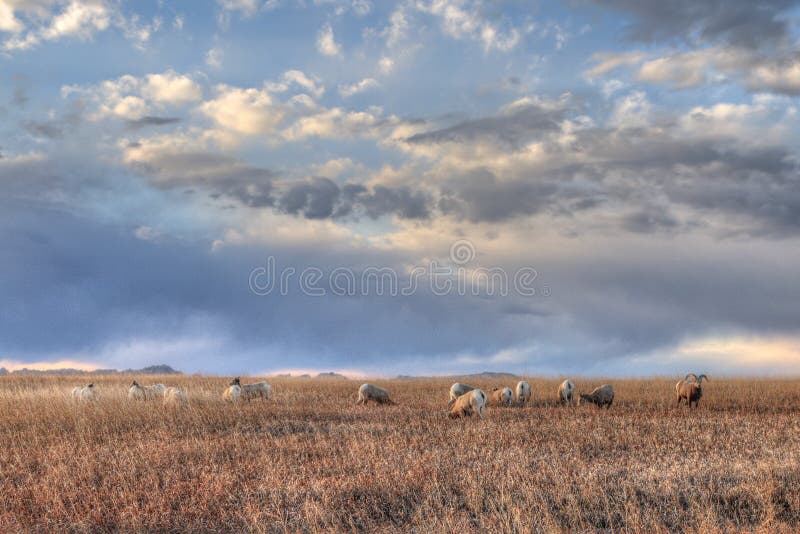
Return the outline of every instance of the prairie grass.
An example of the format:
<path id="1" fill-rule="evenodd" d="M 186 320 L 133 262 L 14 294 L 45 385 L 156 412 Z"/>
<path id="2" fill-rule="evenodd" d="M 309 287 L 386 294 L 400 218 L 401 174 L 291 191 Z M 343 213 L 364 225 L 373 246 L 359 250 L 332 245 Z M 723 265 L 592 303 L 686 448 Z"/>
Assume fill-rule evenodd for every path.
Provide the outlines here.
<path id="1" fill-rule="evenodd" d="M 155 376 L 139 382 L 174 384 L 188 393 L 188 406 L 178 409 L 164 408 L 160 401 L 132 402 L 125 397 L 131 376 L 0 376 L 0 532 L 39 531 L 311 532 L 324 531 L 508 532 L 625 531 L 665 532 L 800 531 L 800 380 L 714 379 L 705 386 L 699 410 L 675 409 L 674 379 L 618 380 L 574 379 L 580 392 L 609 381 L 617 391 L 610 411 L 590 406 L 566 408 L 555 403 L 558 380 L 531 378 L 532 402 L 526 407 L 488 407 L 483 419 L 450 420 L 445 416 L 450 380 L 375 380 L 390 391 L 397 406 L 355 406 L 358 381 L 327 379 L 270 379 L 274 398 L 231 405 L 220 398 L 229 379 L 203 376 Z M 71 387 L 93 380 L 100 399 L 81 404 L 68 398 Z M 478 380 L 474 385 L 484 388 L 514 384 Z"/>

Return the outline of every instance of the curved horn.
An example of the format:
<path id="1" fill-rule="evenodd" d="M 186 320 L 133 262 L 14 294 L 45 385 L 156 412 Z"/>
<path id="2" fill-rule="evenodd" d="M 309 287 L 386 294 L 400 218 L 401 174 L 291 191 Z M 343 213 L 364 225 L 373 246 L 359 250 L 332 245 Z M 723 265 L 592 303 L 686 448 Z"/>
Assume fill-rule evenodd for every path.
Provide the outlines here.
<path id="1" fill-rule="evenodd" d="M 698 382 L 701 382 L 703 378 L 704 379 L 708 382 L 709 381 L 708 377 L 704 374 L 700 374 L 698 378 Z"/>
<path id="2" fill-rule="evenodd" d="M 693 373 L 688 373 L 684 379 L 684 380 L 688 380 L 690 376 L 691 377 L 693 378 L 695 382 L 698 382 L 698 380 L 697 376 Z"/>

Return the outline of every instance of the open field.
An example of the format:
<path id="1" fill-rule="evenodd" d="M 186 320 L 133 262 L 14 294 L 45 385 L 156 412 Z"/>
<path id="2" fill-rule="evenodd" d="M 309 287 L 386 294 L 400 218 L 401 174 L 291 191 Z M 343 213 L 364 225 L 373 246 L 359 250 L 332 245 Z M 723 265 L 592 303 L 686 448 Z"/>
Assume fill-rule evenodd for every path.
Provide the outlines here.
<path id="1" fill-rule="evenodd" d="M 610 411 L 588 406 L 570 409 L 554 405 L 558 380 L 531 379 L 533 402 L 528 407 L 488 408 L 483 419 L 449 420 L 445 414 L 450 380 L 374 381 L 390 390 L 398 406 L 354 406 L 359 381 L 331 379 L 271 379 L 273 400 L 229 405 L 220 400 L 227 378 L 192 376 L 155 376 L 139 381 L 181 386 L 189 394 L 189 407 L 165 410 L 159 402 L 130 402 L 125 397 L 131 376 L 91 376 L 101 397 L 96 403 L 77 404 L 68 398 L 69 389 L 86 381 L 86 377 L 0 376 L 0 532 L 73 530 L 78 531 L 467 531 L 728 531 L 797 532 L 800 528 L 800 380 L 711 379 L 697 412 L 674 408 L 674 379 L 610 380 L 618 394 Z M 576 379 L 576 389 L 585 391 L 605 381 Z M 475 381 L 487 391 L 499 383 Z"/>

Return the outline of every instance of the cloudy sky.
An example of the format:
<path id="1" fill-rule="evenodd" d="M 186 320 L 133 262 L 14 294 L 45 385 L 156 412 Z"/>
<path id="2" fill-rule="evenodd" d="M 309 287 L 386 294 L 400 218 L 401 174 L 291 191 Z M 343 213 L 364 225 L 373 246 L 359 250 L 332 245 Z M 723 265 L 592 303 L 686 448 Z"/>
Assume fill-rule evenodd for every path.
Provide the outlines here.
<path id="1" fill-rule="evenodd" d="M 694 372 L 786 374 L 800 373 L 800 122 L 800 2 L 792 0 L 568 0 L 557 2 L 453 0 L 229 0 L 205 1 L 0 0 L 0 366 L 136 367 L 164 362 L 185 370 L 227 374 L 329 369 L 381 376 L 505 370 L 532 374 L 639 375 Z M 401 291 L 378 291 L 393 275 Z"/>

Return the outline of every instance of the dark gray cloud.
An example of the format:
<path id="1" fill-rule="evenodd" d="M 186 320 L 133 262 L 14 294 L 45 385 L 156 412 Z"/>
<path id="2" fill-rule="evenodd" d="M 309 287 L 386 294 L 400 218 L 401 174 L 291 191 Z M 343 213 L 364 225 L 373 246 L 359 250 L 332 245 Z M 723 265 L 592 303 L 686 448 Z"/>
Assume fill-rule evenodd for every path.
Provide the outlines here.
<path id="1" fill-rule="evenodd" d="M 182 119 L 175 117 L 144 116 L 144 117 L 138 119 L 126 121 L 127 129 L 135 131 L 150 126 L 161 126 L 179 123 Z"/>
<path id="2" fill-rule="evenodd" d="M 542 213 L 570 217 L 586 210 L 599 210 L 619 219 L 621 230 L 638 233 L 673 232 L 686 224 L 703 226 L 705 218 L 714 217 L 726 224 L 732 233 L 784 236 L 800 234 L 800 169 L 797 159 L 788 148 L 781 145 L 750 147 L 726 138 L 699 138 L 674 129 L 674 123 L 666 121 L 653 126 L 630 128 L 605 127 L 576 130 L 569 144 L 542 134 L 538 140 L 553 162 L 544 170 L 506 164 L 502 176 L 489 168 L 451 175 L 441 184 L 437 206 L 441 213 L 475 222 L 495 222 Z M 513 147 L 524 146 L 545 123 L 551 131 L 560 128 L 557 118 L 566 116 L 567 110 L 544 115 L 537 109 L 531 122 L 530 108 L 522 108 L 411 137 L 409 143 L 435 143 L 445 140 L 466 145 L 489 140 L 497 146 L 498 154 L 513 154 Z M 685 221 L 673 213 L 672 206 L 692 209 Z M 657 209 L 652 199 L 662 199 Z M 558 166 L 559 154 L 565 162 Z M 621 206 L 626 206 L 624 215 L 620 214 Z"/>
<path id="3" fill-rule="evenodd" d="M 395 188 L 379 185 L 369 188 L 360 184 L 349 183 L 340 186 L 328 178 L 318 177 L 291 184 L 281 196 L 276 205 L 289 214 L 302 215 L 311 219 L 350 217 L 356 218 L 362 215 L 375 219 L 388 215 L 396 215 L 401 218 L 410 219 L 423 219 L 430 215 L 429 206 L 430 200 L 425 193 L 404 188 Z"/>
<path id="4" fill-rule="evenodd" d="M 26 120 L 21 123 L 22 127 L 32 135 L 40 137 L 45 137 L 51 139 L 56 139 L 63 136 L 63 129 L 61 123 L 54 121 L 44 121 Z"/>
<path id="5" fill-rule="evenodd" d="M 24 108 L 27 104 L 29 100 L 29 95 L 30 83 L 28 78 L 25 74 L 17 73 L 12 76 L 13 82 L 13 91 L 11 97 L 10 104 L 16 108 Z"/>
<path id="6" fill-rule="evenodd" d="M 513 147 L 518 147 L 523 143 L 540 137 L 546 133 L 557 130 L 566 113 L 565 109 L 549 109 L 533 104 L 529 104 L 500 115 L 468 120 L 460 122 L 451 126 L 413 135 L 405 141 L 411 144 L 427 144 L 449 142 L 459 142 L 485 140 L 504 144 Z"/>
<path id="7" fill-rule="evenodd" d="M 600 6 L 629 14 L 633 21 L 627 27 L 627 36 L 636 41 L 651 42 L 676 40 L 696 44 L 700 42 L 719 42 L 745 48 L 754 49 L 769 46 L 786 44 L 791 32 L 790 10 L 800 5 L 799 0 L 765 0 L 761 1 L 741 0 L 680 0 L 665 2 L 654 0 L 574 0 L 579 4 L 590 2 Z"/>

